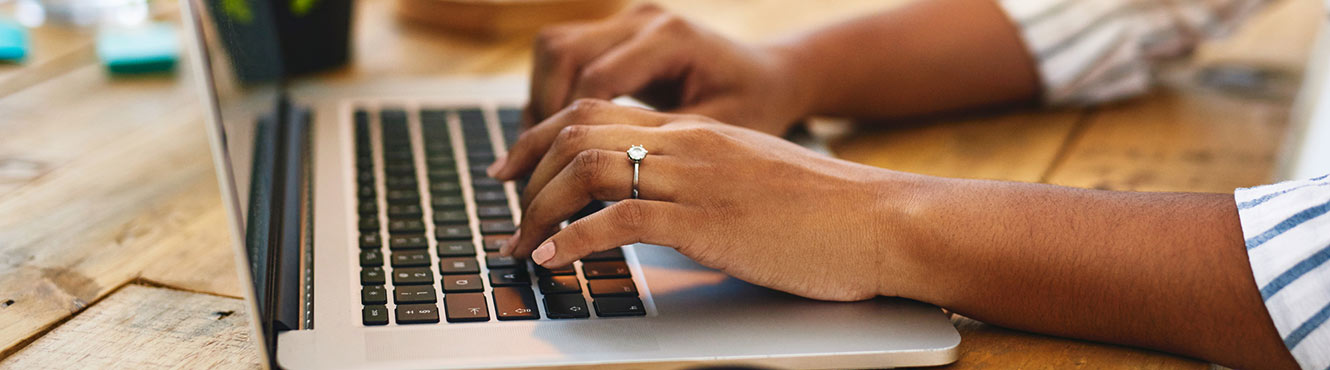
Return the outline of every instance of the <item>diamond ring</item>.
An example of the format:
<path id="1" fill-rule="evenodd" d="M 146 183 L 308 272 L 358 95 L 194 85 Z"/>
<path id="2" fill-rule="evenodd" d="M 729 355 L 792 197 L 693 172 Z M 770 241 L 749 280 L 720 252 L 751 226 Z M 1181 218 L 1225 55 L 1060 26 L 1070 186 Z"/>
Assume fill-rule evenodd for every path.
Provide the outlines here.
<path id="1" fill-rule="evenodd" d="M 646 156 L 648 152 L 642 145 L 632 145 L 626 152 L 628 157 L 633 165 L 632 192 L 632 199 L 639 199 L 639 167 L 641 162 Z"/>

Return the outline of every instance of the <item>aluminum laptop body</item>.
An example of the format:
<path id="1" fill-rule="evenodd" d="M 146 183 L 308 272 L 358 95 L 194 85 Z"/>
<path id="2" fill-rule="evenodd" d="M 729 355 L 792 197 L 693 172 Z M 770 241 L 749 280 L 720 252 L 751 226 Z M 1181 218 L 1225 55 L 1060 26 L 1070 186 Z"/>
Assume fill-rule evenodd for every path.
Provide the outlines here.
<path id="1" fill-rule="evenodd" d="M 252 69 L 256 60 L 280 65 L 271 28 L 259 8 L 242 31 L 214 13 L 230 0 L 189 0 L 183 6 L 191 37 L 195 77 L 208 107 L 207 125 L 254 335 L 266 365 L 287 368 L 690 368 L 733 365 L 786 368 L 869 368 L 940 365 L 956 360 L 959 335 L 938 307 L 902 299 L 880 298 L 851 304 L 814 301 L 755 286 L 697 264 L 664 246 L 629 245 L 603 263 L 584 260 L 562 275 L 521 262 L 490 260 L 486 233 L 520 220 L 516 183 L 490 183 L 471 165 L 503 153 L 515 134 L 512 113 L 523 101 L 526 88 L 522 79 L 426 79 L 340 84 L 309 78 L 274 77 Z M 434 193 L 436 174 L 461 185 L 453 208 L 439 208 L 447 199 Z M 423 246 L 398 250 L 398 228 L 420 227 Z M 389 185 L 392 175 L 416 185 L 420 196 L 412 208 L 390 201 L 416 198 Z M 612 274 L 626 294 L 592 292 L 600 274 Z M 460 282 L 459 276 L 479 276 L 478 292 L 452 293 Z M 500 293 L 521 292 L 526 309 L 498 303 Z M 416 217 L 407 225 L 382 215 L 404 210 Z M 524 274 L 531 283 L 513 285 L 500 271 Z M 543 284 L 557 274 L 568 284 L 547 290 Z M 449 209 L 463 222 L 434 223 Z M 586 304 L 555 307 L 549 300 L 556 297 Z M 512 216 L 478 220 L 482 211 Z M 460 297 L 480 300 L 480 307 L 464 306 Z M 473 270 L 468 275 L 448 275 L 454 267 Z M 444 250 L 454 247 L 472 254 L 460 257 Z M 471 233 L 445 241 L 443 233 Z M 419 272 L 417 277 L 394 275 L 402 270 Z M 376 266 L 383 276 L 365 276 Z M 376 240 L 368 241 L 367 233 L 382 232 Z"/>

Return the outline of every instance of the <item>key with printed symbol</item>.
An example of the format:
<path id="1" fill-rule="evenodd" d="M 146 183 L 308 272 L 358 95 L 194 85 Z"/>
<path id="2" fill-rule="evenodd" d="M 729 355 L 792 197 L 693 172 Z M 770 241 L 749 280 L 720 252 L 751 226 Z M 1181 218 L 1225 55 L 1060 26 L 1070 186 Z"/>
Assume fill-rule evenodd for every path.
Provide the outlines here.
<path id="1" fill-rule="evenodd" d="M 551 294 L 544 297 L 547 316 L 552 319 L 589 318 L 590 315 L 585 301 L 581 294 Z"/>
<path id="2" fill-rule="evenodd" d="M 360 252 L 359 260 L 362 267 L 383 266 L 383 256 L 379 251 L 375 250 L 364 250 Z"/>
<path id="3" fill-rule="evenodd" d="M 442 278 L 442 289 L 444 293 L 454 293 L 481 292 L 484 288 L 480 275 L 474 274 L 469 275 L 444 275 Z"/>
<path id="4" fill-rule="evenodd" d="M 436 209 L 457 209 L 465 206 L 465 199 L 459 195 L 433 195 L 431 198 L 431 205 Z"/>
<path id="5" fill-rule="evenodd" d="M 514 257 L 508 256 L 503 256 L 491 255 L 486 257 L 486 266 L 491 269 L 500 268 L 509 268 L 517 266 L 517 261 Z"/>
<path id="6" fill-rule="evenodd" d="M 462 224 L 460 225 L 440 225 L 435 228 L 436 239 L 441 240 L 468 240 L 472 239 L 471 229 L 470 229 L 469 225 Z"/>
<path id="7" fill-rule="evenodd" d="M 484 239 L 484 250 L 487 252 L 497 252 L 501 250 L 504 245 L 506 245 L 511 235 L 486 235 Z"/>
<path id="8" fill-rule="evenodd" d="M 440 241 L 438 245 L 438 257 L 456 257 L 475 256 L 476 252 L 472 241 L 456 241 L 444 242 Z"/>
<path id="9" fill-rule="evenodd" d="M 362 309 L 362 321 L 365 326 L 379 326 L 388 324 L 388 309 L 383 305 L 375 305 L 371 306 L 367 306 Z"/>
<path id="10" fill-rule="evenodd" d="M 425 231 L 425 227 L 424 222 L 418 219 L 405 219 L 403 220 L 390 220 L 389 225 L 389 231 L 391 234 L 414 233 L 420 233 Z"/>
<path id="11" fill-rule="evenodd" d="M 495 287 L 492 292 L 495 303 L 496 317 L 500 320 L 531 320 L 540 318 L 537 310 L 535 297 L 529 287 Z"/>
<path id="12" fill-rule="evenodd" d="M 622 261 L 625 259 L 622 248 L 615 248 L 609 250 L 593 253 L 582 258 L 581 261 Z"/>
<path id="13" fill-rule="evenodd" d="M 468 257 L 455 257 L 451 258 L 440 258 L 439 268 L 440 274 L 474 274 L 480 272 L 476 259 Z"/>
<path id="14" fill-rule="evenodd" d="M 485 205 L 483 206 L 478 206 L 477 211 L 478 217 L 482 219 L 503 219 L 512 220 L 512 213 L 507 205 Z"/>
<path id="15" fill-rule="evenodd" d="M 429 266 L 431 262 L 431 258 L 427 250 L 416 250 L 414 251 L 399 251 L 391 253 L 391 264 L 393 268 L 402 267 L 418 267 Z"/>
<path id="16" fill-rule="evenodd" d="M 465 209 L 454 209 L 450 210 L 437 210 L 432 216 L 435 224 L 441 224 L 439 225 L 449 224 L 454 225 L 466 223 L 468 219 L 468 215 Z"/>
<path id="17" fill-rule="evenodd" d="M 587 281 L 588 290 L 592 297 L 615 296 L 636 296 L 639 294 L 632 279 L 596 279 Z"/>
<path id="18" fill-rule="evenodd" d="M 397 323 L 402 324 L 429 323 L 435 323 L 439 322 L 439 315 L 438 310 L 435 304 L 408 304 L 406 305 L 397 305 L 396 310 Z"/>
<path id="19" fill-rule="evenodd" d="M 505 286 L 530 285 L 530 279 L 525 270 L 507 268 L 503 269 L 491 269 L 489 273 L 490 281 L 491 285 L 496 287 Z"/>
<path id="20" fill-rule="evenodd" d="M 545 276 L 568 275 L 575 275 L 576 273 L 572 265 L 569 265 L 561 268 L 553 269 L 548 269 L 543 266 L 539 265 L 535 265 L 535 271 L 538 276 Z"/>
<path id="21" fill-rule="evenodd" d="M 367 305 L 379 305 L 387 303 L 386 290 L 381 286 L 364 286 L 361 293 L 362 304 Z"/>
<path id="22" fill-rule="evenodd" d="M 436 302 L 436 295 L 433 286 L 429 285 L 417 285 L 415 286 L 404 286 L 395 288 L 395 303 L 399 304 L 422 303 L 432 303 Z"/>
<path id="23" fill-rule="evenodd" d="M 628 266 L 623 261 L 599 261 L 597 262 L 584 262 L 582 265 L 583 274 L 588 279 L 611 278 L 625 278 L 630 276 L 630 272 Z"/>
<path id="24" fill-rule="evenodd" d="M 432 271 L 428 268 L 418 268 L 397 268 L 392 271 L 394 285 L 409 285 L 432 284 L 433 280 L 432 275 Z"/>
<path id="25" fill-rule="evenodd" d="M 377 249 L 381 247 L 382 243 L 378 233 L 376 232 L 368 232 L 362 234 L 360 238 L 360 248 L 367 249 Z"/>
<path id="26" fill-rule="evenodd" d="M 576 276 L 546 276 L 540 278 L 538 284 L 543 295 L 544 294 L 577 293 L 581 292 L 580 286 Z"/>
<path id="27" fill-rule="evenodd" d="M 423 249 L 428 248 L 428 241 L 424 235 L 418 234 L 412 235 L 394 235 L 389 237 L 389 246 L 392 250 Z"/>
<path id="28" fill-rule="evenodd" d="M 363 268 L 360 273 L 361 285 L 383 285 L 386 281 L 382 267 L 372 267 L 370 268 Z"/>
<path id="29" fill-rule="evenodd" d="M 482 221 L 480 224 L 481 233 L 485 235 L 504 234 L 511 234 L 516 232 L 516 227 L 512 220 L 495 220 L 491 221 Z"/>
<path id="30" fill-rule="evenodd" d="M 636 297 L 607 297 L 603 298 L 595 298 L 594 305 L 599 316 L 606 317 L 631 316 L 644 316 L 646 313 L 644 306 L 640 299 Z"/>
<path id="31" fill-rule="evenodd" d="M 464 322 L 487 321 L 489 317 L 486 297 L 481 293 L 454 293 L 452 294 L 445 294 L 444 298 L 448 322 Z"/>

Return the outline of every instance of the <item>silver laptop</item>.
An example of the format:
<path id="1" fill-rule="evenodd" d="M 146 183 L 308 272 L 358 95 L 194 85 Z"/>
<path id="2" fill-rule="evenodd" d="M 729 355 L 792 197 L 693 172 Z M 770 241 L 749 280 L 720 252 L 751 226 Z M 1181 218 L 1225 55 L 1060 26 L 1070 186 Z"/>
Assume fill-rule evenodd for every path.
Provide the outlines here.
<path id="1" fill-rule="evenodd" d="M 308 78 L 288 78 L 264 68 L 281 65 L 276 39 L 263 16 L 247 17 L 244 32 L 211 13 L 226 1 L 190 0 L 184 8 L 196 54 L 194 69 L 210 112 L 207 122 L 247 302 L 256 342 L 269 366 L 288 368 L 690 368 L 732 365 L 789 368 L 873 368 L 946 364 L 956 360 L 959 335 L 938 307 L 902 299 L 883 298 L 853 303 L 818 302 L 755 286 L 699 265 L 666 247 L 638 244 L 592 255 L 565 269 L 551 270 L 497 255 L 497 249 L 521 217 L 517 201 L 523 184 L 488 179 L 483 170 L 515 140 L 526 85 L 520 78 L 488 80 L 446 79 L 349 85 Z"/>

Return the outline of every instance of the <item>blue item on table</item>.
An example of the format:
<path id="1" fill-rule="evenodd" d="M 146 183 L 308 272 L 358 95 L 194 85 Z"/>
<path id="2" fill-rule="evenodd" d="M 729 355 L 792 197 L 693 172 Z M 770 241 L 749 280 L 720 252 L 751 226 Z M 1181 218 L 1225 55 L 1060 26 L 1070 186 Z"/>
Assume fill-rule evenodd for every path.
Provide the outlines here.
<path id="1" fill-rule="evenodd" d="M 27 30 L 21 25 L 15 22 L 4 19 L 0 19 L 0 61 L 20 61 L 26 57 L 28 48 L 28 41 Z"/>
<path id="2" fill-rule="evenodd" d="M 115 74 L 144 74 L 168 72 L 173 71 L 179 58 L 180 48 L 177 33 L 174 27 L 168 24 L 149 24 L 132 28 L 114 29 L 105 29 L 99 32 L 96 43 L 97 54 L 110 73 Z"/>

